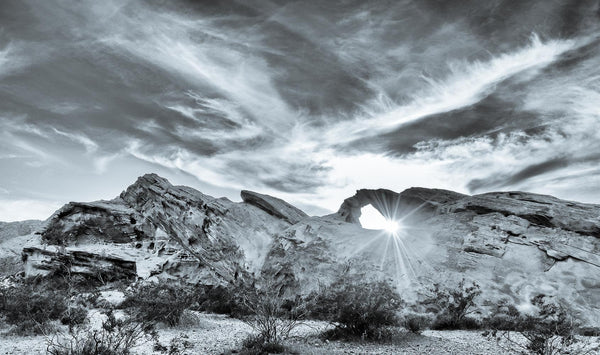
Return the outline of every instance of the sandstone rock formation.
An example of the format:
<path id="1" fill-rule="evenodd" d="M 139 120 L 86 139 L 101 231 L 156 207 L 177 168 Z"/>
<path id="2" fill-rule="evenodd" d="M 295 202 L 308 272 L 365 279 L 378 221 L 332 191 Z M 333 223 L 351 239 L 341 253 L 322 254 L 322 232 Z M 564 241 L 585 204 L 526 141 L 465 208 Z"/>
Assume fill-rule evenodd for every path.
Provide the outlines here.
<path id="1" fill-rule="evenodd" d="M 0 222 L 0 279 L 7 276 L 18 274 L 24 271 L 24 266 L 21 260 L 21 251 L 29 239 L 35 239 L 34 232 L 40 229 L 42 225 L 42 221 L 36 220 L 26 220 L 28 221 L 10 222 Z"/>
<path id="2" fill-rule="evenodd" d="M 69 253 L 97 253 L 101 250 L 112 255 L 114 260 L 133 260 L 138 264 L 137 273 L 140 277 L 159 275 L 182 278 L 192 281 L 202 281 L 207 284 L 218 284 L 231 282 L 247 273 L 259 270 L 275 235 L 290 224 L 286 220 L 276 217 L 253 205 L 245 203 L 234 203 L 227 199 L 210 197 L 188 187 L 171 185 L 167 180 L 154 174 L 148 174 L 141 177 L 114 200 L 85 203 L 70 202 L 52 215 L 40 233 L 42 244 L 67 247 Z M 55 264 L 58 259 L 46 260 L 36 255 L 54 256 L 29 247 L 23 251 L 29 270 L 44 270 L 48 268 L 47 263 Z M 97 259 L 104 260 L 101 254 Z"/>
<path id="3" fill-rule="evenodd" d="M 412 188 L 398 194 L 388 190 L 359 190 L 355 196 L 346 199 L 337 214 L 308 219 L 289 227 L 275 242 L 265 266 L 270 271 L 280 270 L 280 277 L 295 280 L 300 289 L 312 289 L 340 274 L 341 270 L 349 270 L 369 276 L 390 278 L 396 282 L 405 298 L 415 297 L 431 284 L 436 283 L 450 287 L 455 286 L 463 278 L 479 282 L 483 291 L 481 302 L 490 304 L 500 299 L 508 299 L 526 311 L 531 296 L 540 293 L 566 300 L 579 315 L 591 323 L 600 324 L 600 239 L 596 231 L 600 223 L 600 206 L 561 200 L 553 197 L 521 192 L 503 192 L 469 196 L 443 190 Z M 380 231 L 365 230 L 359 227 L 360 208 L 370 203 L 386 217 L 401 221 L 401 232 L 393 236 Z"/>
<path id="4" fill-rule="evenodd" d="M 133 280 L 137 279 L 136 262 L 132 260 L 125 260 L 116 256 L 101 255 L 97 253 L 75 250 L 58 249 L 54 251 L 32 247 L 23 248 L 23 260 L 29 268 L 26 271 L 28 275 L 47 275 L 51 273 L 55 273 L 59 275 L 82 275 L 90 277 L 102 282 L 107 282 L 117 280 Z"/>
<path id="5" fill-rule="evenodd" d="M 241 193 L 242 200 L 247 203 L 254 205 L 274 216 L 281 218 L 290 223 L 294 224 L 309 216 L 299 209 L 278 198 L 246 190 L 242 190 Z"/>
<path id="6" fill-rule="evenodd" d="M 359 190 L 356 195 L 345 200 L 337 213 L 320 217 L 310 217 L 281 199 L 248 191 L 242 191 L 243 202 L 235 203 L 227 199 L 208 196 L 188 187 L 173 185 L 153 173 L 141 177 L 114 200 L 86 203 L 69 203 L 55 213 L 40 229 L 40 235 L 29 234 L 29 243 L 23 251 L 27 272 L 31 274 L 69 264 L 83 274 L 98 273 L 91 265 L 98 264 L 116 278 L 131 278 L 134 271 L 137 277 L 175 277 L 206 284 L 225 284 L 250 275 L 263 273 L 278 280 L 287 294 L 306 293 L 343 275 L 355 274 L 367 278 L 385 278 L 395 283 L 405 299 L 410 300 L 435 282 L 451 287 L 464 278 L 478 282 L 482 286 L 481 307 L 506 297 L 525 310 L 532 296 L 541 293 L 566 300 L 582 318 L 593 324 L 600 324 L 600 206 L 561 200 L 553 197 L 521 192 L 501 192 L 470 196 L 444 190 L 412 188 L 399 193 L 388 190 Z M 400 221 L 401 231 L 394 235 L 378 230 L 362 229 L 359 222 L 360 209 L 370 203 L 386 217 Z"/>
<path id="7" fill-rule="evenodd" d="M 396 219 L 405 218 L 407 214 L 417 210 L 423 215 L 424 211 L 434 211 L 438 205 L 460 199 L 466 195 L 446 190 L 436 189 L 411 188 L 399 194 L 393 191 L 384 189 L 379 189 L 375 190 L 365 189 L 358 190 L 355 195 L 344 200 L 337 213 L 337 215 L 347 222 L 358 224 L 360 225 L 361 208 L 370 204 L 386 218 L 391 219 Z"/>

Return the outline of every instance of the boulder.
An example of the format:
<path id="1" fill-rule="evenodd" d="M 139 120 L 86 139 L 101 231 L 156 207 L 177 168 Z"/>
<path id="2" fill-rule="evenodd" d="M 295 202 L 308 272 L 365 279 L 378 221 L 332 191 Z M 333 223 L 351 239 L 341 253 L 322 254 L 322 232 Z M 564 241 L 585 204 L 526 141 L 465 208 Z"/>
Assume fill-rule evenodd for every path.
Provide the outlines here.
<path id="1" fill-rule="evenodd" d="M 283 219 L 291 224 L 295 224 L 309 216 L 301 210 L 293 206 L 281 199 L 267 195 L 245 190 L 241 191 L 241 197 L 244 202 L 255 206 L 274 216 Z"/>

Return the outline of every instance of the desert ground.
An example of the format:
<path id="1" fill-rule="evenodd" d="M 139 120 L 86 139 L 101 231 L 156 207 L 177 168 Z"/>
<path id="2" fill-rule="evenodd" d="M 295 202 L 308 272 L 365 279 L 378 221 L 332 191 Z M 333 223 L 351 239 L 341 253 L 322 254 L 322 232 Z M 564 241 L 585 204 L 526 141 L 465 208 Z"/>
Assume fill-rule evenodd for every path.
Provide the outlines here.
<path id="1" fill-rule="evenodd" d="M 349 342 L 323 340 L 318 334 L 331 327 L 327 322 L 307 321 L 294 330 L 293 334 L 286 342 L 289 353 L 306 354 L 482 354 L 517 354 L 517 351 L 509 349 L 507 344 L 499 343 L 482 335 L 482 331 L 467 331 L 463 330 L 445 331 L 426 330 L 420 335 L 405 332 L 392 341 L 382 343 L 378 342 L 359 341 Z M 233 354 L 238 352 L 244 339 L 253 333 L 251 327 L 240 320 L 223 315 L 186 311 L 180 325 L 171 328 L 164 326 L 158 330 L 161 343 L 168 344 L 174 337 L 188 341 L 190 345 L 181 354 Z M 20 336 L 3 334 L 0 340 L 0 354 L 46 354 L 47 338 L 43 336 Z M 573 353 L 592 354 L 599 350 L 600 341 L 598 337 L 582 337 Z M 142 342 L 133 349 L 133 354 L 161 354 L 154 350 L 151 342 Z"/>
<path id="2" fill-rule="evenodd" d="M 507 352 L 493 341 L 481 336 L 481 331 L 426 331 L 421 335 L 407 333 L 406 336 L 392 344 L 364 342 L 348 342 L 321 340 L 318 335 L 321 331 L 329 327 L 328 323 L 309 321 L 297 328 L 288 342 L 290 349 L 300 354 L 459 354 L 501 354 Z M 240 346 L 242 342 L 252 331 L 251 327 L 239 320 L 222 315 L 194 312 L 190 311 L 186 313 L 181 325 L 173 328 L 162 327 L 159 331 L 160 340 L 164 343 L 169 343 L 171 339 L 181 336 L 194 345 L 186 350 L 186 354 L 221 354 L 234 353 Z M 46 350 L 46 338 L 42 336 L 24 336 L 4 335 L 0 341 L 0 354 L 44 354 Z M 151 343 L 144 343 L 134 348 L 134 354 L 160 354 L 153 351 Z"/>

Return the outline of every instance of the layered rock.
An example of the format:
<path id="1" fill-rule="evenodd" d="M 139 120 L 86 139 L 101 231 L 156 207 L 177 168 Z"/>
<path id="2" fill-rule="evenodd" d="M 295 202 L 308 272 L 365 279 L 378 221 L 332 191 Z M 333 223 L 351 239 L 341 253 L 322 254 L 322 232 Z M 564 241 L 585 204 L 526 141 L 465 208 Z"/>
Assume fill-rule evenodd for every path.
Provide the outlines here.
<path id="1" fill-rule="evenodd" d="M 246 190 L 242 190 L 241 193 L 242 201 L 260 208 L 270 214 L 286 221 L 291 224 L 295 224 L 309 216 L 301 210 L 278 198 Z"/>
<path id="2" fill-rule="evenodd" d="M 138 222 L 142 220 L 141 215 L 135 210 L 124 205 L 118 201 L 99 201 L 89 203 L 71 202 L 61 208 L 51 216 L 47 226 L 41 233 L 43 241 L 52 245 L 67 245 L 71 243 L 92 242 L 100 242 L 107 241 L 115 243 L 126 243 L 143 238 L 144 233 Z"/>
<path id="3" fill-rule="evenodd" d="M 560 200 L 553 197 L 520 192 L 502 192 L 470 196 L 444 190 L 412 188 L 399 193 L 388 190 L 359 190 L 356 195 L 345 200 L 336 214 L 320 217 L 310 217 L 279 198 L 246 191 L 241 192 L 244 202 L 235 203 L 227 199 L 208 196 L 188 187 L 171 185 L 168 181 L 154 174 L 141 177 L 114 200 L 86 203 L 69 203 L 54 214 L 41 231 L 41 244 L 24 250 L 28 274 L 55 269 L 61 264 L 73 265 L 71 260 L 82 259 L 76 269 L 85 274 L 98 273 L 91 267 L 95 262 L 112 272 L 114 278 L 131 278 L 133 265 L 137 277 L 175 277 L 206 284 L 223 284 L 261 272 L 278 280 L 288 294 L 307 293 L 342 276 L 359 275 L 364 278 L 387 279 L 395 283 L 408 301 L 434 282 L 453 287 L 463 278 L 479 282 L 483 292 L 481 300 L 491 304 L 505 297 L 527 310 L 531 296 L 541 293 L 565 299 L 589 323 L 600 324 L 600 293 L 600 206 Z M 360 228 L 360 209 L 370 203 L 386 217 L 400 221 L 402 228 L 398 234 Z"/>
<path id="4" fill-rule="evenodd" d="M 420 217 L 426 212 L 432 212 L 441 204 L 457 200 L 465 196 L 465 195 L 446 190 L 436 189 L 412 188 L 401 193 L 397 193 L 391 190 L 381 189 L 374 190 L 368 189 L 357 190 L 355 195 L 344 200 L 337 213 L 340 218 L 347 222 L 360 224 L 361 209 L 370 204 L 386 218 L 391 219 L 396 219 L 405 218 L 407 214 L 415 210 L 419 210 Z"/>
<path id="5" fill-rule="evenodd" d="M 21 259 L 21 252 L 24 246 L 34 239 L 40 239 L 33 234 L 40 229 L 44 222 L 37 220 L 26 220 L 28 221 L 8 222 L 0 222 L 0 279 L 5 277 L 22 273 L 24 269 Z"/>
<path id="6" fill-rule="evenodd" d="M 274 272 L 278 269 L 285 278 L 296 280 L 297 292 L 313 289 L 338 277 L 350 273 L 362 273 L 366 277 L 394 279 L 405 299 L 412 299 L 433 283 L 454 287 L 463 278 L 475 281 L 482 286 L 483 293 L 480 302 L 491 304 L 501 299 L 509 299 L 524 310 L 530 306 L 529 301 L 533 295 L 543 293 L 567 301 L 581 317 L 591 323 L 600 324 L 600 239 L 597 235 L 597 229 L 600 225 L 600 206 L 566 201 L 548 196 L 519 192 L 503 192 L 469 196 L 443 190 L 412 188 L 398 194 L 388 190 L 359 190 L 355 196 L 345 200 L 337 213 L 331 216 L 311 218 L 288 228 L 278 239 L 267 261 L 266 269 Z M 401 231 L 396 235 L 359 228 L 360 208 L 370 203 L 386 217 L 401 221 Z"/>
<path id="7" fill-rule="evenodd" d="M 148 174 L 141 177 L 114 200 L 85 203 L 71 202 L 55 212 L 41 232 L 42 242 L 51 245 L 58 245 L 94 253 L 94 246 L 103 246 L 109 244 L 111 253 L 125 260 L 131 259 L 144 266 L 137 268 L 138 276 L 162 275 L 166 277 L 180 277 L 191 281 L 217 284 L 230 282 L 261 267 L 274 235 L 290 223 L 253 205 L 245 203 L 236 203 L 224 198 L 217 199 L 185 186 L 173 186 L 165 179 L 155 174 Z M 46 269 L 45 264 L 31 265 L 27 270 Z M 27 264 L 37 264 L 40 259 L 27 257 Z M 28 255 L 33 251 L 24 251 Z"/>
<path id="8" fill-rule="evenodd" d="M 28 267 L 26 271 L 28 275 L 45 275 L 54 274 L 63 275 L 67 274 L 72 275 L 81 275 L 105 282 L 117 280 L 135 280 L 137 277 L 136 262 L 132 260 L 126 260 L 117 256 L 103 255 L 96 253 L 78 250 L 72 250 L 60 249 L 50 250 L 32 247 L 23 248 L 23 260 Z"/>

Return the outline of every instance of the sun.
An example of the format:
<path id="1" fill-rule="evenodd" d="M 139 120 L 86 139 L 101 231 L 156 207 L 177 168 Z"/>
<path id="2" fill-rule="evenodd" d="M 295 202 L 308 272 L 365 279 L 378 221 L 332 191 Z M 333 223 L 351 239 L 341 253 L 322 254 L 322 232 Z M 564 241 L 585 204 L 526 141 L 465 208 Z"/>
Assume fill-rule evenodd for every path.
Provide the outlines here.
<path id="1" fill-rule="evenodd" d="M 368 205 L 361 210 L 361 214 L 360 221 L 363 228 L 369 229 L 382 230 L 390 234 L 394 235 L 398 233 L 400 229 L 400 223 L 395 220 L 386 218 L 378 211 L 370 205 Z"/>
<path id="2" fill-rule="evenodd" d="M 384 223 L 383 222 L 381 230 L 382 229 L 391 234 L 395 234 L 399 231 L 400 227 L 399 223 L 397 221 L 393 220 L 386 219 Z"/>

